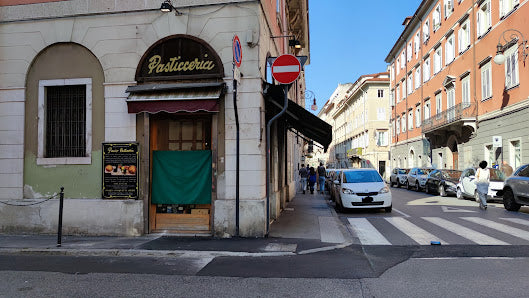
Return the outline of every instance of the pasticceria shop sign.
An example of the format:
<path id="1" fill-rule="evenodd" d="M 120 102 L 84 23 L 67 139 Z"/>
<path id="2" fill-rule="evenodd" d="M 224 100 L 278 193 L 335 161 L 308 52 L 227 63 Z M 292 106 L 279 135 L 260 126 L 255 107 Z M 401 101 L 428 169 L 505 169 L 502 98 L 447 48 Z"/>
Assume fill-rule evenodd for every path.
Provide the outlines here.
<path id="1" fill-rule="evenodd" d="M 149 48 L 142 58 L 136 73 L 136 80 L 140 82 L 143 81 L 184 79 L 209 78 L 222 78 L 224 73 L 222 62 L 217 54 L 210 45 L 202 40 L 192 36 L 184 35 L 174 35 L 165 38 L 157 42 Z"/>

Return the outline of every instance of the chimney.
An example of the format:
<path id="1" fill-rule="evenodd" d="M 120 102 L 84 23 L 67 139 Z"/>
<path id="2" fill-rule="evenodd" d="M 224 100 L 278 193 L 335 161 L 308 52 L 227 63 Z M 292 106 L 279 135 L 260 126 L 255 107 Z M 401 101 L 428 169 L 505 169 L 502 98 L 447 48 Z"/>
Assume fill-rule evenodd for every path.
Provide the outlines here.
<path id="1" fill-rule="evenodd" d="M 411 21 L 412 17 L 413 16 L 409 16 L 405 18 L 402 24 L 402 25 L 407 26 L 410 21 Z"/>

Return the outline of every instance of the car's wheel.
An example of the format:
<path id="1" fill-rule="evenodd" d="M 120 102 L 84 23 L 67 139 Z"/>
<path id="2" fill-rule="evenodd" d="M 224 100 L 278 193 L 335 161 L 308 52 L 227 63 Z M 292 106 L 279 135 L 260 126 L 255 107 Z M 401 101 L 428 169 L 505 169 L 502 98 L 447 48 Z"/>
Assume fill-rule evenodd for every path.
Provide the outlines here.
<path id="1" fill-rule="evenodd" d="M 430 190 L 427 182 L 425 185 L 425 191 L 428 195 L 430 192 Z"/>
<path id="2" fill-rule="evenodd" d="M 390 207 L 386 207 L 384 208 L 385 212 L 386 212 L 390 213 L 392 210 L 392 205 L 388 206 Z"/>
<path id="3" fill-rule="evenodd" d="M 418 181 L 415 186 L 415 191 L 419 192 L 421 189 Z"/>
<path id="4" fill-rule="evenodd" d="M 445 192 L 444 186 L 440 184 L 439 187 L 438 192 L 439 190 L 439 195 L 443 197 L 446 197 L 447 195 L 446 190 Z"/>
<path id="5" fill-rule="evenodd" d="M 456 195 L 457 199 L 462 200 L 463 198 L 463 194 L 461 188 L 458 187 L 456 191 Z"/>
<path id="6" fill-rule="evenodd" d="M 397 188 L 400 188 L 401 186 L 400 180 L 397 179 L 396 186 L 397 184 Z"/>
<path id="7" fill-rule="evenodd" d="M 392 181 L 390 179 L 390 184 L 389 182 L 390 187 L 393 187 L 394 185 Z"/>
<path id="8" fill-rule="evenodd" d="M 339 199 L 336 200 L 336 206 L 339 212 L 343 213 L 345 210 L 345 208 L 344 208 L 340 197 Z"/>
<path id="9" fill-rule="evenodd" d="M 503 203 L 506 210 L 511 211 L 517 211 L 520 209 L 521 205 L 515 202 L 514 195 L 511 189 L 506 189 L 503 194 Z"/>
<path id="10" fill-rule="evenodd" d="M 406 189 L 409 190 L 411 189 L 409 182 L 406 182 Z"/>
<path id="11" fill-rule="evenodd" d="M 475 201 L 479 203 L 480 201 L 479 194 L 477 190 L 474 192 L 474 197 Z"/>

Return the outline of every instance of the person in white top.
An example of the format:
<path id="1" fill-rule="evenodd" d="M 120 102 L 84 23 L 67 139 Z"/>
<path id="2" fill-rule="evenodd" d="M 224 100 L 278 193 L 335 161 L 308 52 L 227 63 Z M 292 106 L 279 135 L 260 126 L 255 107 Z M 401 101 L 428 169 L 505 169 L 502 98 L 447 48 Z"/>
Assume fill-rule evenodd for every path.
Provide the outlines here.
<path id="1" fill-rule="evenodd" d="M 476 181 L 477 191 L 479 195 L 480 200 L 479 205 L 480 209 L 485 210 L 487 209 L 487 197 L 490 180 L 490 172 L 488 168 L 487 170 L 487 162 L 482 160 L 479 164 L 479 168 L 477 169 L 476 176 Z"/>

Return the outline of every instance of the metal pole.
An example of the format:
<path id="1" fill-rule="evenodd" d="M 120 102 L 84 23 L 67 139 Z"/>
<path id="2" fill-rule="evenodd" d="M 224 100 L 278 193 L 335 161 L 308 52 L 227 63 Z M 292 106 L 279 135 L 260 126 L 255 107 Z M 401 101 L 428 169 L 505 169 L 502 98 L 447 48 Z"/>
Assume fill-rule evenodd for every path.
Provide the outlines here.
<path id="1" fill-rule="evenodd" d="M 240 139 L 239 124 L 237 104 L 237 81 L 234 77 L 233 84 L 233 102 L 235 115 L 236 129 L 236 236 L 239 237 L 239 209 L 240 205 L 239 190 L 239 167 L 240 165 L 239 160 Z"/>
<path id="2" fill-rule="evenodd" d="M 58 236 L 57 243 L 57 247 L 61 247 L 62 237 L 62 227 L 63 209 L 64 191 L 64 187 L 61 187 L 60 197 L 59 208 L 58 230 Z"/>
<path id="3" fill-rule="evenodd" d="M 270 182 L 271 165 L 270 146 L 270 130 L 271 124 L 285 112 L 288 106 L 288 85 L 284 85 L 284 104 L 283 108 L 280 113 L 279 113 L 269 120 L 266 127 L 266 149 L 267 153 L 266 182 L 266 236 L 270 235 L 269 234 L 270 218 L 270 187 L 271 189 Z"/>

